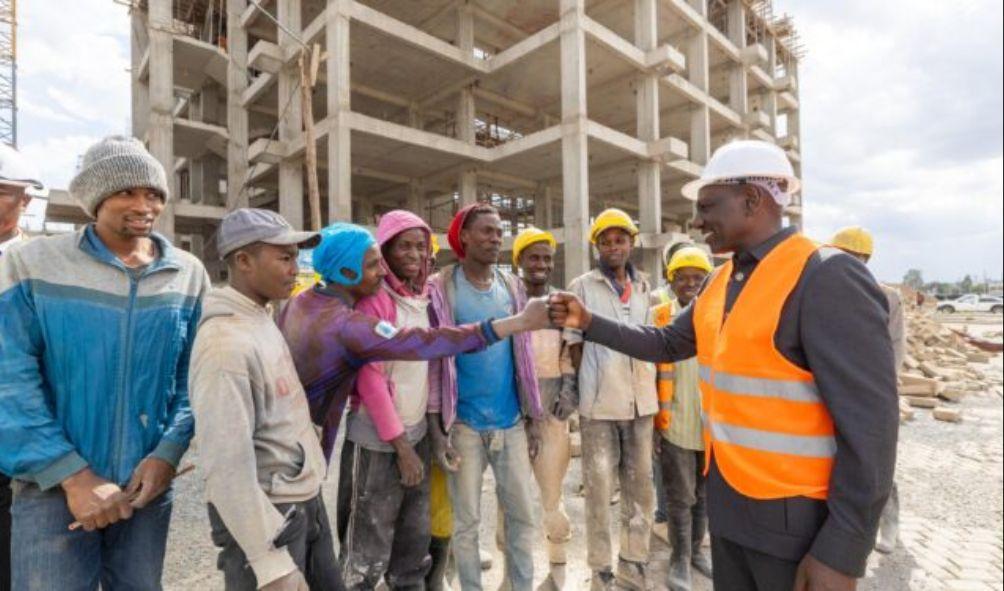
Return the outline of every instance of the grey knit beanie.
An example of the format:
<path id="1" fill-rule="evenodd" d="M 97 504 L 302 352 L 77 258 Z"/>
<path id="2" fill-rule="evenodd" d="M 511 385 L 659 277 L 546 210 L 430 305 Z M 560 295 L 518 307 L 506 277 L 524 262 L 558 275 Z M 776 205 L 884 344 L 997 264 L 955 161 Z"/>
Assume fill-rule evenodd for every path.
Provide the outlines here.
<path id="1" fill-rule="evenodd" d="M 114 193 L 127 189 L 143 187 L 153 189 L 160 193 L 166 203 L 169 199 L 167 178 L 164 167 L 146 149 L 137 138 L 118 135 L 113 135 L 103 139 L 89 148 L 84 155 L 79 171 L 70 183 L 69 190 L 71 195 L 91 217 L 96 217 L 97 208 L 103 200 Z"/>

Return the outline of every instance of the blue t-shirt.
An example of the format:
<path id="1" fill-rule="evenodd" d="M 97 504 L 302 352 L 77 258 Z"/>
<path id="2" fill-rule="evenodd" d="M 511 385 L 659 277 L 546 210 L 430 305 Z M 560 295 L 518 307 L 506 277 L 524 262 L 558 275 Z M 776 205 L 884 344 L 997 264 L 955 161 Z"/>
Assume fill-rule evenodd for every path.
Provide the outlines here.
<path id="1" fill-rule="evenodd" d="M 511 428 L 519 421 L 520 413 L 511 336 L 479 352 L 456 355 L 456 362 L 458 385 L 458 419 L 473 429 L 480 431 Z M 457 324 L 481 322 L 489 318 L 504 318 L 514 313 L 514 305 L 503 279 L 497 273 L 490 289 L 486 291 L 477 290 L 465 277 L 462 269 L 459 265 L 454 276 L 456 292 L 454 315 Z"/>

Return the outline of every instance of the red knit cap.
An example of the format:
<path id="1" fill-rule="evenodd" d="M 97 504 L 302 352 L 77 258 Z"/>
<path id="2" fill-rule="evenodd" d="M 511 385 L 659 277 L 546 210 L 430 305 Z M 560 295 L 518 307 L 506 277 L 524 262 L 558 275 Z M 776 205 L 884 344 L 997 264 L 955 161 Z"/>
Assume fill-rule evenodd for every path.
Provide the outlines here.
<path id="1" fill-rule="evenodd" d="M 478 203 L 473 203 L 462 208 L 456 213 L 449 226 L 447 234 L 448 242 L 451 248 L 459 259 L 465 258 L 465 253 L 460 238 L 460 233 L 468 215 L 473 209 L 479 205 Z"/>

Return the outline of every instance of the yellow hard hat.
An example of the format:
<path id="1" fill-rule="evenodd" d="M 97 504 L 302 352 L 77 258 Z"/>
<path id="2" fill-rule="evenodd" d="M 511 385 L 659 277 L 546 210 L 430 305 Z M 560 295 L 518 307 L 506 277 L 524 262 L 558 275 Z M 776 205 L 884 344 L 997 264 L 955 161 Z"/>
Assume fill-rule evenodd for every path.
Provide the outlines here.
<path id="1" fill-rule="evenodd" d="M 688 246 L 682 248 L 675 252 L 667 265 L 666 272 L 667 277 L 672 280 L 676 270 L 688 267 L 701 269 L 708 273 L 712 271 L 713 267 L 708 255 L 702 250 L 695 246 Z"/>
<path id="2" fill-rule="evenodd" d="M 436 256 L 440 250 L 440 246 L 436 234 L 430 234 L 431 250 L 433 256 Z"/>
<path id="3" fill-rule="evenodd" d="M 615 208 L 609 208 L 600 213 L 595 219 L 591 227 L 590 234 L 590 242 L 595 244 L 599 235 L 608 229 L 613 228 L 619 228 L 628 232 L 633 238 L 637 235 L 639 231 L 628 214 L 622 210 Z"/>
<path id="4" fill-rule="evenodd" d="M 871 256 L 873 253 L 874 247 L 872 235 L 865 229 L 859 226 L 852 226 L 841 229 L 835 234 L 831 240 L 831 245 L 846 251 L 862 255 Z"/>
<path id="5" fill-rule="evenodd" d="M 513 264 L 518 266 L 519 257 L 524 249 L 533 244 L 540 242 L 546 242 L 550 244 L 552 248 L 557 248 L 557 244 L 555 238 L 550 232 L 531 226 L 518 233 L 513 242 Z"/>

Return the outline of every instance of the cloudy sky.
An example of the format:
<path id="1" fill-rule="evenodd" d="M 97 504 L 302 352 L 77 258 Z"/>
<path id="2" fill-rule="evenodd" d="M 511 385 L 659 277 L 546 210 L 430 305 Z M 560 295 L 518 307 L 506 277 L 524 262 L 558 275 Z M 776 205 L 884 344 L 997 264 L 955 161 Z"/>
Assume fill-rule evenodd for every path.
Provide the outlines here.
<path id="1" fill-rule="evenodd" d="M 808 53 L 800 67 L 801 115 L 807 232 L 822 239 L 843 225 L 858 224 L 873 229 L 878 244 L 873 269 L 882 280 L 898 281 L 909 267 L 921 268 L 926 279 L 956 280 L 967 274 L 1000 278 L 1004 264 L 1004 66 L 1002 62 L 1002 6 L 995 0 L 916 1 L 828 0 L 775 0 L 775 12 L 793 15 Z M 22 150 L 36 160 L 49 186 L 66 187 L 82 151 L 103 134 L 129 132 L 129 24 L 125 9 L 111 0 L 37 0 L 19 5 L 19 139 Z"/>

